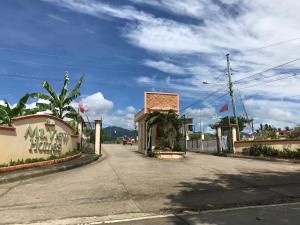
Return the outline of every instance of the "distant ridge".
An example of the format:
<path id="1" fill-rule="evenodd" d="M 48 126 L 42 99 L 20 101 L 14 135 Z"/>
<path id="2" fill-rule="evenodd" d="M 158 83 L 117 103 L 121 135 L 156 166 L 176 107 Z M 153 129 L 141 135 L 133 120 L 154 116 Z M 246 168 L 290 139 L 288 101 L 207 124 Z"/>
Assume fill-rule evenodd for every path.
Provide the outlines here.
<path id="1" fill-rule="evenodd" d="M 108 136 L 110 140 L 115 140 L 119 137 L 123 137 L 126 136 L 132 138 L 133 138 L 137 135 L 135 135 L 136 131 L 127 129 L 120 127 L 114 126 L 110 126 L 102 129 Z"/>

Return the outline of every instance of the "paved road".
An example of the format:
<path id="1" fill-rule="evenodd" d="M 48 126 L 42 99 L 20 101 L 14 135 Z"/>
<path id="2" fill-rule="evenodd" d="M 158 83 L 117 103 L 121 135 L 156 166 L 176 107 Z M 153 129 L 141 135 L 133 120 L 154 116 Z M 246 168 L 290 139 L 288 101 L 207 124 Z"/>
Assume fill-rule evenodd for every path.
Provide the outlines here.
<path id="1" fill-rule="evenodd" d="M 139 216 L 179 212 L 186 210 L 194 210 L 211 209 L 244 205 L 250 205 L 298 200 L 300 196 L 300 165 L 294 164 L 219 157 L 194 153 L 189 153 L 185 160 L 159 160 L 151 158 L 147 158 L 140 154 L 135 152 L 136 147 L 116 145 L 104 145 L 104 151 L 107 159 L 76 169 L 32 179 L 26 181 L 0 185 L 0 223 L 4 224 L 15 223 L 29 223 L 39 221 L 79 217 L 101 217 L 111 215 L 124 215 Z"/>

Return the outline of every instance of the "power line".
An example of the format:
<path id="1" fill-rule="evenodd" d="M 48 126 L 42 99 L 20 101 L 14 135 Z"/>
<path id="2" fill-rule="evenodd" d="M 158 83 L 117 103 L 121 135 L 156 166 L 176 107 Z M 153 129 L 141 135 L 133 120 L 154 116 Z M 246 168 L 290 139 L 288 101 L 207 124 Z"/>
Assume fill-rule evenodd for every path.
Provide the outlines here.
<path id="1" fill-rule="evenodd" d="M 236 84 L 244 83 L 251 82 L 249 81 L 243 82 L 239 82 L 255 76 L 260 75 L 263 73 L 267 72 L 271 70 L 276 69 L 281 67 L 292 63 L 300 60 L 300 56 L 299 58 L 297 58 L 293 60 L 291 60 L 282 64 L 268 68 L 260 72 L 252 74 L 252 75 L 239 79 L 233 82 Z"/>
<path id="2" fill-rule="evenodd" d="M 257 86 L 270 83 L 275 82 L 277 81 L 286 79 L 300 75 L 300 73 L 297 73 L 286 77 L 282 77 L 274 80 L 263 82 L 265 83 L 261 83 L 248 86 L 240 88 L 240 89 L 244 89 Z"/>
<path id="3" fill-rule="evenodd" d="M 245 50 L 239 52 L 248 52 L 255 51 L 271 47 L 284 44 L 294 41 L 295 41 L 300 39 L 300 37 L 295 37 L 297 38 L 291 39 L 284 41 L 277 42 L 263 46 L 256 48 Z"/>
<path id="4" fill-rule="evenodd" d="M 226 93 L 220 93 L 223 95 L 219 95 L 209 101 L 206 101 L 215 95 L 216 94 L 220 92 L 220 90 L 224 90 L 223 89 L 219 89 L 215 91 L 210 93 L 202 98 L 195 101 L 191 104 L 180 110 L 182 112 L 183 112 L 187 109 L 193 106 L 202 101 L 206 102 L 204 103 L 209 103 L 217 100 L 220 99 L 225 96 L 229 94 L 228 90 Z"/>

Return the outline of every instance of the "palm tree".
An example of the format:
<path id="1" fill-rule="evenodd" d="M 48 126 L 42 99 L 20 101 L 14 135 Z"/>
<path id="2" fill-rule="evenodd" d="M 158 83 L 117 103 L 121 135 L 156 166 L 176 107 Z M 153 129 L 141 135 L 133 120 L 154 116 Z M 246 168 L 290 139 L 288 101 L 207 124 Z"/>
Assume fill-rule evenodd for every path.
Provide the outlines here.
<path id="1" fill-rule="evenodd" d="M 74 100 L 81 95 L 80 94 L 79 89 L 82 83 L 84 76 L 81 76 L 79 80 L 74 87 L 71 92 L 68 93 L 69 76 L 67 71 L 64 76 L 64 84 L 59 96 L 57 94 L 53 89 L 51 85 L 47 82 L 49 81 L 44 81 L 42 85 L 44 89 L 48 92 L 47 94 L 43 93 L 33 93 L 32 92 L 31 97 L 38 99 L 42 99 L 47 101 L 47 103 L 37 103 L 38 108 L 39 106 L 40 111 L 45 111 L 49 110 L 55 116 L 63 119 L 64 118 L 73 118 L 77 117 L 78 114 L 74 108 L 70 105 L 73 100 Z"/>
<path id="2" fill-rule="evenodd" d="M 167 112 L 169 113 L 163 113 L 156 111 L 149 114 L 146 120 L 148 133 L 149 133 L 151 128 L 152 128 L 156 125 L 161 126 L 163 129 L 164 137 L 167 141 L 168 143 L 168 147 L 170 147 L 173 151 L 175 146 L 175 145 L 179 138 L 180 134 L 179 135 L 179 130 L 181 126 L 181 122 L 176 113 L 172 110 L 171 110 Z"/>
<path id="3" fill-rule="evenodd" d="M 6 105 L 0 105 L 0 124 L 6 124 L 10 126 L 12 125 L 12 123 L 11 119 L 18 116 L 33 114 L 37 112 L 37 109 L 26 109 L 26 104 L 30 96 L 30 94 L 27 94 L 23 96 L 16 105 L 16 106 L 12 108 L 9 104 L 7 100 L 4 100 L 4 104 Z"/>

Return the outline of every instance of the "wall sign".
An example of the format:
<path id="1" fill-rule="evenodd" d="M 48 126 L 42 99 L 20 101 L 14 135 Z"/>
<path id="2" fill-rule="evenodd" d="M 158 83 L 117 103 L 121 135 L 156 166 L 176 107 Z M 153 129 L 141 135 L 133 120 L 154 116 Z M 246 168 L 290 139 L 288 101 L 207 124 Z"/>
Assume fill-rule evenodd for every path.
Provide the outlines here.
<path id="1" fill-rule="evenodd" d="M 30 146 L 29 150 L 30 152 L 34 152 L 41 151 L 48 152 L 51 154 L 56 154 L 61 152 L 62 150 L 62 146 L 67 144 L 69 140 L 69 136 L 68 133 L 64 132 L 59 132 L 55 129 L 55 125 L 46 123 L 44 128 L 38 128 L 37 126 L 33 128 L 29 125 L 25 133 L 25 139 L 30 141 Z"/>

